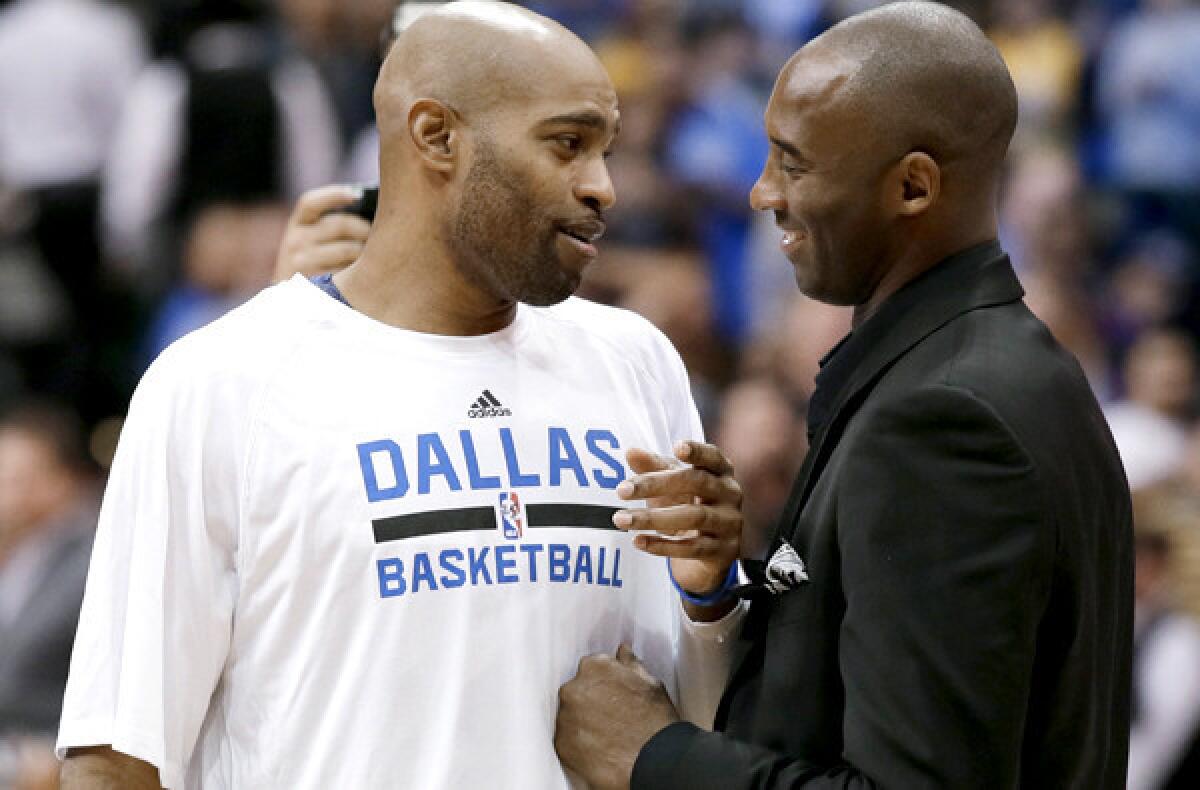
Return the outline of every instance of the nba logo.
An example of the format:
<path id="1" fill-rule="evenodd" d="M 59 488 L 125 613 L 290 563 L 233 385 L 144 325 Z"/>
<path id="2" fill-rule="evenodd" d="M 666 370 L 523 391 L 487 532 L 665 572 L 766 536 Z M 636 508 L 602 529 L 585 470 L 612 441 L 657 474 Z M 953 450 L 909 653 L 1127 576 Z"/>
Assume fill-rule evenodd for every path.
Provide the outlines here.
<path id="1" fill-rule="evenodd" d="M 524 510 L 516 492 L 500 492 L 497 508 L 498 525 L 505 538 L 512 539 L 518 539 L 522 537 L 525 523 Z"/>

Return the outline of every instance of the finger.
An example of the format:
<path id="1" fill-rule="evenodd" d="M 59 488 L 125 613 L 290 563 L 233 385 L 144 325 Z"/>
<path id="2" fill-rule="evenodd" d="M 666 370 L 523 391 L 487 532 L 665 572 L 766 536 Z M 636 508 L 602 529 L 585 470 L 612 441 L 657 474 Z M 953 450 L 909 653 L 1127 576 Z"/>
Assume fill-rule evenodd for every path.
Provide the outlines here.
<path id="1" fill-rule="evenodd" d="M 626 514 L 625 518 L 613 520 L 622 530 L 639 532 L 654 532 L 673 535 L 691 530 L 711 535 L 740 534 L 740 513 L 733 508 L 699 504 L 680 504 L 667 507 L 618 511 L 618 514 Z"/>
<path id="2" fill-rule="evenodd" d="M 640 474 L 622 482 L 617 489 L 618 496 L 624 499 L 674 498 L 685 502 L 696 496 L 707 502 L 736 504 L 740 502 L 741 494 L 740 486 L 734 478 L 726 476 L 717 476 L 705 469 L 688 467 Z"/>
<path id="3" fill-rule="evenodd" d="M 356 215 L 335 212 L 323 216 L 311 226 L 310 239 L 319 243 L 350 240 L 365 242 L 371 230 L 371 224 L 363 218 Z"/>
<path id="4" fill-rule="evenodd" d="M 328 272 L 341 270 L 355 261 L 361 254 L 364 246 L 361 242 L 345 241 L 324 244 L 306 251 L 304 254 L 282 255 L 277 263 L 276 280 L 289 279 L 294 273 L 300 273 L 307 277 L 311 277 Z"/>
<path id="5" fill-rule="evenodd" d="M 733 475 L 733 464 L 725 456 L 720 449 L 714 445 L 692 440 L 684 440 L 677 443 L 673 449 L 676 457 L 680 460 L 699 468 L 705 469 L 718 476 Z"/>
<path id="6" fill-rule="evenodd" d="M 331 274 L 335 274 L 344 269 L 354 262 L 354 259 L 343 260 L 339 259 L 338 261 L 325 263 L 306 270 L 305 276 L 314 278 L 322 275 Z"/>
<path id="7" fill-rule="evenodd" d="M 679 463 L 672 458 L 664 456 L 639 448 L 630 448 L 626 453 L 626 459 L 632 471 L 639 474 L 649 472 L 679 467 Z"/>
<path id="8" fill-rule="evenodd" d="M 626 643 L 621 643 L 618 648 L 616 654 L 616 658 L 619 663 L 626 665 L 638 664 L 638 660 L 630 645 Z"/>
<path id="9" fill-rule="evenodd" d="M 362 196 L 362 188 L 350 185 L 330 185 L 306 191 L 298 200 L 292 215 L 293 221 L 303 224 L 311 224 L 315 222 L 327 213 L 348 206 Z"/>
<path id="10" fill-rule="evenodd" d="M 602 670 L 605 666 L 609 665 L 613 662 L 614 658 L 613 654 L 606 652 L 596 652 L 581 657 L 578 665 L 577 674 L 581 675 L 585 673 L 590 673 Z"/>
<path id="11" fill-rule="evenodd" d="M 640 534 L 634 537 L 634 547 L 647 553 L 662 557 L 701 560 L 710 560 L 726 554 L 723 541 L 704 535 L 696 535 L 684 540 L 679 540 L 668 537 L 662 537 L 651 534 Z"/>

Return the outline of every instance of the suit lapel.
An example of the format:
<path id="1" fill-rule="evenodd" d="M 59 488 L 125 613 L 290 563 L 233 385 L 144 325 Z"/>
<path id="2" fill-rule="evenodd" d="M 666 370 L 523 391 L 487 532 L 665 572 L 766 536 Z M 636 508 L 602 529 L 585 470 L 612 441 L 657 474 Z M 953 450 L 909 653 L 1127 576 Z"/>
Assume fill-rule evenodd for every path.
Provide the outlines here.
<path id="1" fill-rule="evenodd" d="M 976 246 L 946 259 L 901 289 L 846 341 L 860 346 L 854 353 L 863 355 L 836 397 L 824 425 L 817 432 L 783 510 L 766 556 L 771 557 L 785 539 L 798 547 L 802 557 L 805 553 L 803 540 L 796 537 L 800 516 L 810 495 L 850 418 L 887 370 L 925 338 L 956 317 L 975 309 L 1018 301 L 1024 294 L 1007 257 L 995 241 Z M 717 730 L 726 729 L 735 696 L 761 668 L 765 657 L 765 631 L 777 596 L 770 595 L 754 599 L 741 636 L 752 643 L 750 652 L 735 667 L 720 704 L 715 723 Z M 745 563 L 759 572 L 762 562 Z"/>
<path id="2" fill-rule="evenodd" d="M 778 547 L 782 539 L 792 540 L 802 510 L 847 422 L 876 383 L 892 365 L 926 337 L 958 316 L 975 309 L 1019 300 L 1024 294 L 1008 259 L 996 242 L 989 242 L 954 255 L 935 266 L 899 291 L 881 307 L 878 313 L 857 329 L 852 341 L 866 349 L 864 356 L 835 400 L 825 424 L 815 436 L 781 514 L 768 556 Z"/>

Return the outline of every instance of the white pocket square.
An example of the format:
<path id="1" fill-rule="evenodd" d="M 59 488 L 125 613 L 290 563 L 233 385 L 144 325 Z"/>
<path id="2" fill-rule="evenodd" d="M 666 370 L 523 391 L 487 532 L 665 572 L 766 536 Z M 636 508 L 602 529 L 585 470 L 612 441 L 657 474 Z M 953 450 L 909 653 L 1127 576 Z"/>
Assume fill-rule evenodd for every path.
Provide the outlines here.
<path id="1" fill-rule="evenodd" d="M 809 580 L 805 565 L 803 561 L 792 546 L 784 540 L 766 565 L 765 573 L 767 589 L 774 594 L 781 594 L 796 587 Z"/>

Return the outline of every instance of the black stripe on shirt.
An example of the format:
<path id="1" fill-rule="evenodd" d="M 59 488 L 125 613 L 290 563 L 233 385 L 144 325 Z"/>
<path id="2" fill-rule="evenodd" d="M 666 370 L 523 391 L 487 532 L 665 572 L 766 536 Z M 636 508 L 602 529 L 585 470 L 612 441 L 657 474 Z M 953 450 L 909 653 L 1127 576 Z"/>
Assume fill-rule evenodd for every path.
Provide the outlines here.
<path id="1" fill-rule="evenodd" d="M 425 535 L 464 531 L 496 529 L 495 509 L 491 507 L 469 507 L 407 514 L 372 520 L 376 544 Z M 529 528 L 554 527 L 605 529 L 615 529 L 611 519 L 616 507 L 569 503 L 540 503 L 525 506 Z"/>

